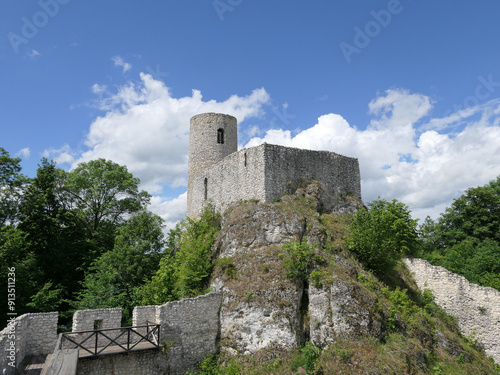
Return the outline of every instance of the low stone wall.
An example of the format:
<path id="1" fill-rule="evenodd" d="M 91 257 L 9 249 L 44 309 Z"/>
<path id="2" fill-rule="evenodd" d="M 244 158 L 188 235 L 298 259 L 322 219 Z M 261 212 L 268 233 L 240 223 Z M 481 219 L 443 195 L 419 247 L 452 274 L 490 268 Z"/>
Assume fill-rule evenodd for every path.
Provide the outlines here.
<path id="1" fill-rule="evenodd" d="M 159 318 L 157 315 L 160 306 L 154 305 L 148 306 L 138 306 L 134 308 L 133 312 L 132 325 L 135 326 L 142 326 L 147 325 L 148 322 L 158 322 Z"/>
<path id="2" fill-rule="evenodd" d="M 500 292 L 492 288 L 482 287 L 471 283 L 465 278 L 438 266 L 433 266 L 427 261 L 420 259 L 405 259 L 404 262 L 408 268 L 414 275 L 415 280 L 420 290 L 431 289 L 435 297 L 435 302 L 447 313 L 457 318 L 459 328 L 464 335 L 476 339 L 483 347 L 487 355 L 491 356 L 500 365 Z"/>
<path id="3" fill-rule="evenodd" d="M 180 301 L 168 302 L 163 305 L 153 306 L 137 306 L 133 312 L 133 326 L 141 326 L 146 325 L 148 321 L 160 324 L 160 344 L 165 344 L 166 352 L 160 349 L 118 354 L 79 360 L 77 375 L 103 374 L 126 375 L 130 374 L 143 375 L 185 374 L 188 369 L 192 369 L 208 355 L 218 353 L 218 340 L 220 328 L 219 315 L 222 302 L 222 293 L 210 293 L 196 298 L 188 298 Z M 83 311 L 84 316 L 93 318 L 97 316 L 88 311 Z"/>
<path id="4" fill-rule="evenodd" d="M 169 374 L 184 374 L 188 369 L 192 369 L 208 355 L 217 353 L 219 349 L 218 340 L 220 329 L 220 320 L 219 316 L 223 297 L 222 293 L 211 293 L 195 298 L 188 298 L 180 301 L 170 302 L 158 307 L 158 321 L 161 325 L 160 343 L 167 343 L 169 347 L 166 365 Z"/>
<path id="5" fill-rule="evenodd" d="M 52 312 L 50 313 L 24 314 L 11 321 L 7 327 L 0 332 L 0 349 L 2 353 L 0 356 L 0 365 L 4 375 L 16 374 L 15 369 L 12 365 L 13 364 L 17 367 L 23 360 L 27 356 L 46 354 L 52 353 L 54 349 L 57 339 L 57 332 L 58 312 Z M 15 360 L 12 360 L 11 352 L 14 354 Z"/>
<path id="6" fill-rule="evenodd" d="M 85 375 L 108 374 L 118 375 L 123 374 L 132 375 L 159 375 L 168 374 L 160 365 L 166 358 L 165 354 L 158 350 L 141 351 L 103 356 L 95 358 L 89 358 L 79 359 L 77 369 L 77 375 Z"/>
<path id="7" fill-rule="evenodd" d="M 135 352 L 116 354 L 93 358 L 79 359 L 77 375 L 100 374 L 129 375 L 127 374 L 145 375 L 184 374 L 188 369 L 192 369 L 208 355 L 217 353 L 219 349 L 218 342 L 220 327 L 219 315 L 222 302 L 222 293 L 210 293 L 206 295 L 168 303 L 158 306 L 139 306 L 134 309 L 133 318 L 133 326 L 144 326 L 150 321 L 161 325 L 159 344 L 166 343 L 164 352 L 161 348 Z M 0 332 L 0 363 L 2 375 L 12 375 L 17 374 L 16 368 L 26 356 L 52 353 L 56 347 L 58 312 L 38 314 L 26 314 L 16 318 L 10 325 Z M 91 331 L 95 328 L 104 329 L 111 328 L 115 329 L 121 327 L 121 307 L 112 309 L 82 310 L 75 313 L 73 319 L 73 331 Z M 12 341 L 13 343 L 13 360 L 8 359 Z M 62 346 L 74 347 L 74 345 L 67 343 Z M 98 327 L 93 327 L 97 320 Z M 78 342 L 78 337 L 72 338 Z M 104 340 L 106 345 L 110 340 Z M 81 335 L 82 340 L 87 336 Z M 9 366 L 10 362 L 15 366 Z"/>
<path id="8" fill-rule="evenodd" d="M 122 308 L 108 308 L 106 309 L 82 310 L 76 311 L 73 317 L 72 332 L 81 331 L 95 330 L 94 324 L 98 321 L 98 329 L 105 329 L 121 327 L 122 313 Z"/>

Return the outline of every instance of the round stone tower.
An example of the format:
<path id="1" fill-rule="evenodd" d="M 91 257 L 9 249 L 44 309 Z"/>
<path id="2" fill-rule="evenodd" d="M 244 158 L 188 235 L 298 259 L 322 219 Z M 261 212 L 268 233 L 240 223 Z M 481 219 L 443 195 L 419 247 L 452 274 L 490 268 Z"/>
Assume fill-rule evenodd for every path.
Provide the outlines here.
<path id="1" fill-rule="evenodd" d="M 207 178 L 204 173 L 208 167 L 218 162 L 227 156 L 237 151 L 237 121 L 235 117 L 226 114 L 208 113 L 204 113 L 193 116 L 190 121 L 188 172 L 187 207 L 187 216 L 193 218 L 198 215 L 207 199 L 208 183 Z"/>

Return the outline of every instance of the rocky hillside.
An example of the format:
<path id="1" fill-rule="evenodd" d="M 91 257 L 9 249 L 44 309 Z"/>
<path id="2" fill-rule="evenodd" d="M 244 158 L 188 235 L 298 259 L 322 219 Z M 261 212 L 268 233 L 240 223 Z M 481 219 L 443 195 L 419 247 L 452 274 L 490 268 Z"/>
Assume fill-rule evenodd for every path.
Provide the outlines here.
<path id="1" fill-rule="evenodd" d="M 219 374 L 307 374 L 499 374 L 492 361 L 486 358 L 474 341 L 461 336 L 453 319 L 445 314 L 434 304 L 432 295 L 427 292 L 422 295 L 402 262 L 383 282 L 362 267 L 344 246 L 343 239 L 348 229 L 348 215 L 360 207 L 360 203 L 347 196 L 340 197 L 337 213 L 321 213 L 321 187 L 317 184 L 311 184 L 273 203 L 244 202 L 231 208 L 223 217 L 222 227 L 215 245 L 218 261 L 210 283 L 215 290 L 224 292 L 223 302 L 220 314 L 220 356 L 206 360 L 200 367 L 200 373 Z"/>

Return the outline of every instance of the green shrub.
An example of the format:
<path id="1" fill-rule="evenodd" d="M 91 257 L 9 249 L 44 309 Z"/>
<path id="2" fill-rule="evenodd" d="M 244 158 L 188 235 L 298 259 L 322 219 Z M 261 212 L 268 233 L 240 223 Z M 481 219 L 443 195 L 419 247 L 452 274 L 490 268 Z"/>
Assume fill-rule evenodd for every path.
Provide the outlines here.
<path id="1" fill-rule="evenodd" d="M 217 264 L 221 269 L 224 273 L 227 278 L 230 279 L 237 279 L 237 270 L 233 263 L 233 259 L 228 257 L 222 257 L 217 260 Z"/>
<path id="2" fill-rule="evenodd" d="M 215 262 L 212 248 L 220 228 L 220 215 L 210 206 L 206 206 L 199 220 L 195 220 L 188 218 L 181 222 L 175 235 L 176 251 L 164 254 L 161 260 L 159 269 L 149 282 L 139 289 L 138 296 L 143 304 L 161 304 L 173 300 L 200 295 L 206 292 L 206 284 L 211 274 Z"/>
<path id="3" fill-rule="evenodd" d="M 349 250 L 355 253 L 361 263 L 371 270 L 380 275 L 393 269 L 397 262 L 402 256 L 415 254 L 419 247 L 419 241 L 417 235 L 417 220 L 413 220 L 408 207 L 402 203 L 396 201 L 388 202 L 384 200 L 378 200 L 373 202 L 369 210 L 359 209 L 354 216 L 350 224 L 350 232 L 346 239 Z"/>
<path id="4" fill-rule="evenodd" d="M 306 370 L 308 374 L 314 374 L 315 369 L 317 360 L 321 354 L 321 350 L 308 341 L 301 347 L 301 348 L 297 354 L 293 359 L 292 357 L 291 370 L 296 371 L 300 367 Z"/>
<path id="5" fill-rule="evenodd" d="M 283 258 L 282 264 L 287 273 L 287 277 L 291 280 L 299 280 L 306 281 L 309 270 L 314 263 L 320 261 L 320 257 L 316 256 L 316 247 L 304 241 L 302 242 L 293 241 L 282 246 L 287 255 Z"/>
<path id="6" fill-rule="evenodd" d="M 322 280 L 323 276 L 323 271 L 321 270 L 315 270 L 309 275 L 310 280 L 316 288 L 319 288 L 323 286 Z"/>

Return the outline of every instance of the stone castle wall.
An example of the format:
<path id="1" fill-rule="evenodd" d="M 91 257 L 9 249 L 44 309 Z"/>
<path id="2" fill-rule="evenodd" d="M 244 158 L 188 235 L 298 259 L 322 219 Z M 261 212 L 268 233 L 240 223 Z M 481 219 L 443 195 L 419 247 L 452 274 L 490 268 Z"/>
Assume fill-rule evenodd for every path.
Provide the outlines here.
<path id="1" fill-rule="evenodd" d="M 206 169 L 228 156 L 236 152 L 238 147 L 237 136 L 237 121 L 235 117 L 229 115 L 212 113 L 204 113 L 192 117 L 190 121 L 189 146 L 188 173 L 187 205 L 188 209 L 188 216 L 191 217 L 197 216 L 190 212 L 189 208 L 197 206 L 197 204 L 191 201 L 199 199 L 198 192 L 192 182 L 198 181 L 199 174 L 204 173 Z M 219 131 L 223 132 L 223 139 L 220 138 Z M 202 190 L 203 188 L 203 178 L 202 180 Z"/>
<path id="2" fill-rule="evenodd" d="M 77 375 L 87 375 L 112 373 L 116 375 L 126 375 L 130 374 L 139 375 L 183 374 L 190 369 L 194 369 L 195 365 L 203 360 L 207 355 L 217 353 L 220 324 L 219 314 L 222 302 L 222 293 L 211 293 L 195 298 L 187 298 L 180 301 L 168 302 L 163 305 L 143 306 L 136 307 L 133 312 L 133 326 L 145 326 L 148 321 L 160 323 L 160 344 L 167 343 L 168 351 L 152 350 L 92 358 L 80 359 L 78 363 L 78 370 Z"/>
<path id="3" fill-rule="evenodd" d="M 224 212 L 230 205 L 243 200 L 258 200 L 264 202 L 270 202 L 287 193 L 293 192 L 299 185 L 312 180 L 318 181 L 322 188 L 321 200 L 325 211 L 334 211 L 340 195 L 351 194 L 361 202 L 361 194 L 359 164 L 357 159 L 326 151 L 312 151 L 267 144 L 263 144 L 249 149 L 243 149 L 228 156 L 198 174 L 191 182 L 191 198 L 188 202 L 188 217 L 198 217 L 205 204 L 211 202 L 217 210 Z"/>
<path id="4" fill-rule="evenodd" d="M 457 319 L 459 328 L 464 336 L 476 339 L 483 347 L 487 355 L 491 356 L 500 365 L 500 292 L 492 288 L 482 287 L 471 283 L 463 277 L 449 271 L 442 267 L 434 266 L 422 259 L 404 259 L 405 264 L 414 275 L 415 280 L 420 290 L 431 289 L 435 297 L 435 301 L 444 311 Z"/>
<path id="5" fill-rule="evenodd" d="M 361 201 L 361 193 L 359 163 L 357 159 L 341 155 L 333 152 L 306 150 L 281 146 L 265 144 L 265 184 L 266 196 L 265 201 L 269 202 L 276 199 L 285 194 L 295 190 L 299 185 L 309 181 L 318 181 L 322 187 L 321 202 L 325 211 L 334 211 L 340 195 L 352 195 Z"/>
<path id="6" fill-rule="evenodd" d="M 125 375 L 151 375 L 170 374 L 162 370 L 158 363 L 161 362 L 161 356 L 165 357 L 165 354 L 156 350 L 141 351 L 104 356 L 93 358 L 79 359 L 77 369 L 77 375 L 91 375 L 102 374 Z"/>
<path id="7" fill-rule="evenodd" d="M 9 358 L 13 341 L 15 344 L 15 365 L 18 366 L 26 356 L 50 354 L 53 351 L 57 340 L 57 332 L 58 312 L 52 312 L 50 313 L 45 313 L 25 314 L 18 317 L 3 330 L 0 333 L 0 349 L 2 353 L 0 356 L 0 365 L 4 375 L 16 373 L 14 368 L 8 364 L 12 361 Z"/>
<path id="8" fill-rule="evenodd" d="M 145 326 L 149 322 L 160 324 L 159 344 L 168 343 L 169 349 L 167 354 L 157 349 L 91 358 L 83 358 L 78 361 L 77 375 L 104 374 L 126 375 L 130 374 L 143 375 L 184 374 L 188 369 L 192 369 L 208 355 L 217 353 L 220 328 L 219 314 L 222 302 L 222 293 L 209 293 L 207 295 L 170 302 L 157 306 L 140 306 L 135 308 L 133 314 L 133 326 Z M 57 341 L 57 330 L 58 312 L 22 315 L 0 333 L 0 349 L 3 353 L 0 357 L 1 373 L 6 375 L 17 374 L 16 369 L 26 356 L 49 354 L 54 352 Z M 93 330 L 97 320 L 100 329 L 117 328 L 121 327 L 121 308 L 85 310 L 77 311 L 73 317 L 73 332 Z M 10 341 L 15 340 L 14 354 L 16 367 L 9 366 Z M 74 347 L 65 342 L 65 348 Z M 82 334 L 81 339 L 89 337 Z M 71 338 L 78 342 L 78 337 Z M 103 344 L 110 343 L 106 339 Z M 110 337 L 110 332 L 105 333 Z M 128 339 L 124 334 L 123 339 Z"/>
<path id="9" fill-rule="evenodd" d="M 191 187 L 191 200 L 188 204 L 187 216 L 192 217 L 198 217 L 205 205 L 210 201 L 218 211 L 222 212 L 232 204 L 242 200 L 250 200 L 254 199 L 264 201 L 266 197 L 265 184 L 265 150 L 263 146 L 240 150 L 232 154 L 198 174 L 194 179 L 190 181 Z"/>
<path id="10" fill-rule="evenodd" d="M 87 331 L 96 329 L 94 326 L 97 321 L 98 329 L 107 329 L 121 327 L 122 313 L 122 308 L 106 308 L 108 309 L 79 310 L 74 313 L 73 317 L 72 332 L 81 331 Z"/>

